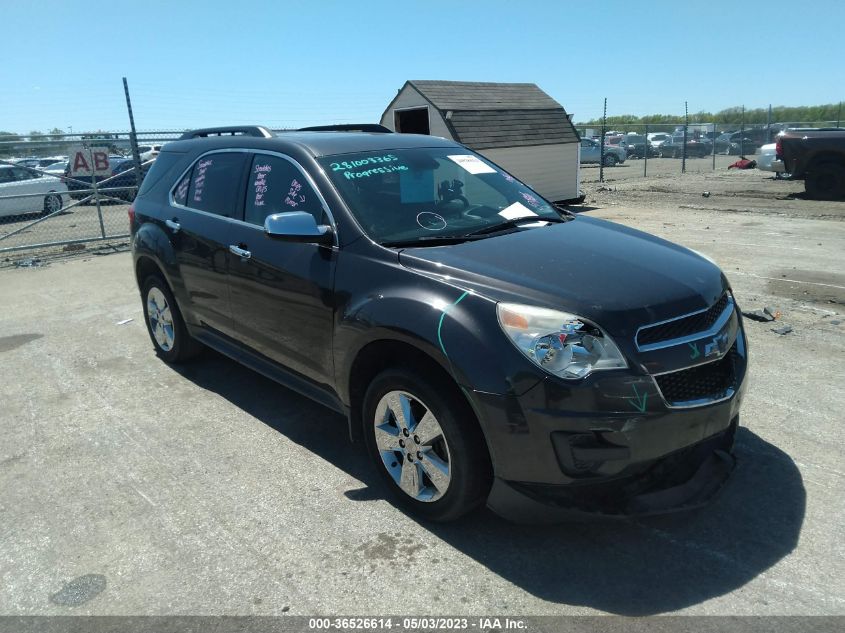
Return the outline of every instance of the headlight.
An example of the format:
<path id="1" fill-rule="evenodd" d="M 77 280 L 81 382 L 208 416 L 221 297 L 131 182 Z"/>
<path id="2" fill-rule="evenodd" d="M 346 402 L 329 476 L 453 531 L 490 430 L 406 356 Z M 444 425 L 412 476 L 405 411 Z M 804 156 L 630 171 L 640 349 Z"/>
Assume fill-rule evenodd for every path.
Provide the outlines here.
<path id="1" fill-rule="evenodd" d="M 512 303 L 498 303 L 497 308 L 498 321 L 503 330 L 520 351 L 547 372 L 566 379 L 579 379 L 599 370 L 626 368 L 627 363 L 615 344 L 601 329 L 576 315 L 555 310 Z"/>

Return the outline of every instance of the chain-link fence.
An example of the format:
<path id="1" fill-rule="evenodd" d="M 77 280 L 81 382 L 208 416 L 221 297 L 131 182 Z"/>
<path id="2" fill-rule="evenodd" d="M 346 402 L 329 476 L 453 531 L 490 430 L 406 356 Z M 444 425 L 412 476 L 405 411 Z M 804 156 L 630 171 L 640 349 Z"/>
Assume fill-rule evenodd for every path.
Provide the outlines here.
<path id="1" fill-rule="evenodd" d="M 640 122 L 620 123 L 617 117 L 611 123 L 575 124 L 581 138 L 581 181 L 586 183 L 688 173 L 698 173 L 725 170 L 741 159 L 761 161 L 767 166 L 773 157 L 773 149 L 766 146 L 776 142 L 778 133 L 787 129 L 835 129 L 843 127 L 843 121 L 792 121 L 788 122 L 756 121 L 725 123 L 681 119 L 648 124 Z M 777 178 L 783 174 L 773 172 Z"/>
<path id="2" fill-rule="evenodd" d="M 128 236 L 128 205 L 135 197 L 138 187 L 164 142 L 178 138 L 182 131 L 169 130 L 138 133 L 139 161 L 134 160 L 131 150 L 130 134 L 125 132 L 98 132 L 94 134 L 46 135 L 42 138 L 0 137 L 0 253 L 124 238 Z"/>

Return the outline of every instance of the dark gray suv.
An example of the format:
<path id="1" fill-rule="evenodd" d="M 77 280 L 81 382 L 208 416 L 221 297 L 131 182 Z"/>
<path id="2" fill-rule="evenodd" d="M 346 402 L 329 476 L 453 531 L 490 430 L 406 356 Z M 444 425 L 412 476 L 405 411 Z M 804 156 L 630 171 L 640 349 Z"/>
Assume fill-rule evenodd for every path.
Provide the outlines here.
<path id="1" fill-rule="evenodd" d="M 621 517 L 697 507 L 709 500 L 729 476 L 747 362 L 747 349 L 741 318 L 727 279 L 714 263 L 691 251 L 639 231 L 561 210 L 493 163 L 459 144 L 430 136 L 328 131 L 273 134 L 260 127 L 199 130 L 163 147 L 130 210 L 134 265 L 151 339 L 158 355 L 167 362 L 184 362 L 208 346 L 347 416 L 351 438 L 364 440 L 375 465 L 399 502 L 424 518 L 450 521 L 484 503 L 502 515 L 531 522 L 583 514 Z"/>

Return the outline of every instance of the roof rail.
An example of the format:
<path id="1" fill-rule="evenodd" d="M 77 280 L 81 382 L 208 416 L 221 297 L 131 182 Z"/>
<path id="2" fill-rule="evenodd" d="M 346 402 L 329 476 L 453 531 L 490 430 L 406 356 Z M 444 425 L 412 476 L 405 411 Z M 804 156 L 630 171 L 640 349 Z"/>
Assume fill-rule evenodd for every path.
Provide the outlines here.
<path id="1" fill-rule="evenodd" d="M 273 137 L 273 133 L 265 127 L 261 126 L 225 126 L 223 127 L 205 128 L 188 131 L 181 136 L 179 140 L 183 140 L 199 138 L 203 138 L 211 136 L 239 135 L 268 138 Z"/>
<path id="2" fill-rule="evenodd" d="M 358 132 L 381 133 L 392 133 L 392 130 L 379 124 L 365 123 L 361 124 L 341 124 L 318 126 L 313 126 L 301 128 L 297 131 L 335 131 Z"/>

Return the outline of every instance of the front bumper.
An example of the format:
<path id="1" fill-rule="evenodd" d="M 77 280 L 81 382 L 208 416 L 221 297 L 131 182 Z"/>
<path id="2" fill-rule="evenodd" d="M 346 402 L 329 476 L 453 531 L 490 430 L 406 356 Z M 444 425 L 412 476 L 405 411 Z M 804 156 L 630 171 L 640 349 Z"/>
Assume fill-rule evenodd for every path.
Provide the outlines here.
<path id="1" fill-rule="evenodd" d="M 732 381 L 720 397 L 707 401 L 675 402 L 667 398 L 667 388 L 677 392 L 677 384 L 667 383 L 659 372 L 653 376 L 625 371 L 601 373 L 572 386 L 550 377 L 523 394 L 508 396 L 474 393 L 475 406 L 485 432 L 494 468 L 495 480 L 487 506 L 509 519 L 533 522 L 585 515 L 623 517 L 690 509 L 705 504 L 723 485 L 733 468 L 732 447 L 745 387 L 747 360 L 744 334 L 736 321 L 736 339 L 729 352 L 711 366 L 716 370 L 720 363 L 731 363 Z M 691 373 L 696 380 L 711 380 L 706 364 L 679 373 Z M 667 361 L 673 349 L 661 351 Z"/>
<path id="2" fill-rule="evenodd" d="M 597 484 L 589 483 L 581 485 L 555 486 L 518 483 L 495 478 L 487 504 L 495 512 L 504 518 L 519 523 L 545 523 L 589 518 L 623 519 L 697 509 L 708 504 L 726 483 L 735 466 L 732 450 L 738 419 L 734 419 L 729 428 L 716 436 L 656 461 L 637 474 Z"/>

